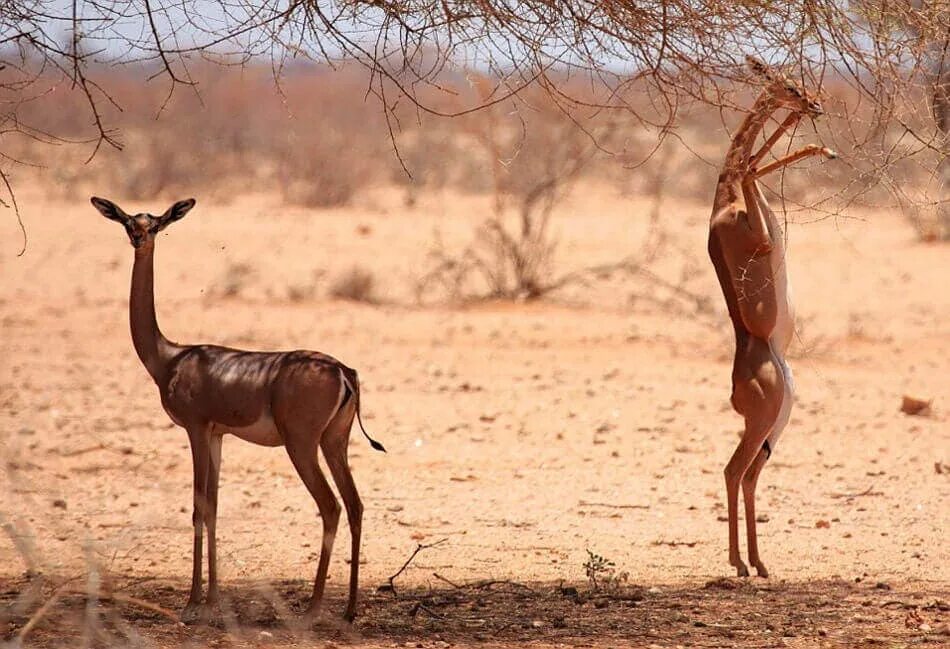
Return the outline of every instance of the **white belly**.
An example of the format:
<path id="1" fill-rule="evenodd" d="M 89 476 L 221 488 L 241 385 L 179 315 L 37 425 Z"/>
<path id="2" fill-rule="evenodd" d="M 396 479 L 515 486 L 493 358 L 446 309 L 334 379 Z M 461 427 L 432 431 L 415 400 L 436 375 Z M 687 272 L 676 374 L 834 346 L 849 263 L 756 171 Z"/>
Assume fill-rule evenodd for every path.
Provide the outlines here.
<path id="1" fill-rule="evenodd" d="M 784 234 L 775 216 L 763 199 L 769 233 L 773 243 L 773 247 L 770 256 L 770 262 L 775 289 L 777 311 L 776 324 L 769 341 L 782 357 L 788 348 L 794 336 L 795 330 L 795 316 L 791 296 L 791 291 L 787 274 L 787 262 L 784 241 Z"/>
<path id="2" fill-rule="evenodd" d="M 239 438 L 252 443 L 264 446 L 279 446 L 284 443 L 283 439 L 279 432 L 273 419 L 269 414 L 265 414 L 251 425 L 243 427 L 231 427 L 216 423 L 213 430 L 217 434 L 232 434 Z"/>
<path id="3" fill-rule="evenodd" d="M 783 259 L 781 268 L 773 268 L 773 276 L 776 286 L 777 315 L 775 327 L 769 341 L 784 356 L 795 334 L 794 309 L 792 304 L 790 286 L 785 272 Z"/>

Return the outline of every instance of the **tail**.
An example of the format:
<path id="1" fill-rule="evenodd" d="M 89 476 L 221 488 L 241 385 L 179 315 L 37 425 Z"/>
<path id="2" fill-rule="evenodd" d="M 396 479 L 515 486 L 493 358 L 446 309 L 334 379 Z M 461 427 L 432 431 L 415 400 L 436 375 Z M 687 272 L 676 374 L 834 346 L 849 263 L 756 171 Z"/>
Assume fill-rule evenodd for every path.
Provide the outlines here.
<path id="1" fill-rule="evenodd" d="M 344 382 L 353 395 L 357 419 L 360 429 L 371 445 L 374 450 L 386 452 L 385 447 L 379 442 L 373 439 L 367 432 L 364 426 L 361 418 L 360 399 L 360 390 L 357 372 L 354 370 L 341 364 L 340 368 L 344 378 Z"/>

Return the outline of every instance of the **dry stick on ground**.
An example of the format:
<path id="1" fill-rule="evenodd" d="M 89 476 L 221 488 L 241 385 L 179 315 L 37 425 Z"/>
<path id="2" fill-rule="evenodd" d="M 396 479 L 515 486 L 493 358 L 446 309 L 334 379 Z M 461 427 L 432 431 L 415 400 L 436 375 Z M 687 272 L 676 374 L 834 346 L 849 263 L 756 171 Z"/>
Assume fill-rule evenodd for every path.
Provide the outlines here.
<path id="1" fill-rule="evenodd" d="M 86 587 L 78 587 L 73 584 L 83 576 L 75 576 L 67 579 L 58 586 L 40 608 L 35 611 L 31 617 L 18 633 L 17 638 L 21 643 L 28 633 L 36 627 L 64 594 L 71 594 L 87 596 L 91 593 Z M 160 614 L 177 624 L 180 620 L 176 613 L 154 603 L 135 597 L 102 589 L 97 595 L 99 601 L 109 601 L 128 604 Z"/>
<path id="2" fill-rule="evenodd" d="M 433 572 L 432 575 L 437 579 L 446 583 L 456 589 L 459 589 L 463 587 L 463 585 L 457 584 L 436 572 Z"/>
<path id="3" fill-rule="evenodd" d="M 33 614 L 17 635 L 17 642 L 22 645 L 23 640 L 32 629 L 36 627 L 46 614 L 49 612 L 59 599 L 68 589 L 71 584 L 81 578 L 81 575 L 68 578 L 55 589 L 51 595 L 42 606 L 38 609 Z"/>
<path id="4" fill-rule="evenodd" d="M 834 493 L 828 494 L 829 497 L 838 499 L 843 498 L 852 498 L 866 496 L 874 496 L 883 495 L 883 492 L 877 491 L 873 491 L 873 484 L 863 491 L 858 493 Z"/>
<path id="5" fill-rule="evenodd" d="M 597 502 L 590 502 L 582 500 L 578 502 L 579 506 L 614 508 L 617 509 L 650 509 L 650 505 L 628 504 L 616 504 Z"/>
<path id="6" fill-rule="evenodd" d="M 448 538 L 443 538 L 435 542 L 428 544 L 419 544 L 399 570 L 394 574 L 388 578 L 389 589 L 395 597 L 397 594 L 394 583 L 395 579 L 399 577 L 409 566 L 415 558 L 420 552 L 440 545 L 448 541 Z"/>
<path id="7" fill-rule="evenodd" d="M 136 597 L 114 592 L 108 593 L 99 593 L 99 599 L 103 601 L 110 601 L 128 604 L 160 614 L 173 622 L 178 623 L 180 620 L 179 616 L 173 611 L 158 605 Z M 71 591 L 79 594 L 86 593 L 86 590 Z"/>

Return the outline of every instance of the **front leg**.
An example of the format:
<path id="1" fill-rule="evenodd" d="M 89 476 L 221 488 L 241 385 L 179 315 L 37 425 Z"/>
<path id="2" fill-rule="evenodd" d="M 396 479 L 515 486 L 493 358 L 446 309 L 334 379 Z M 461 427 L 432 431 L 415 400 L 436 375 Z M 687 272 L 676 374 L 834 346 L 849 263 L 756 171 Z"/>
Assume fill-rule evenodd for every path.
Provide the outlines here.
<path id="1" fill-rule="evenodd" d="M 194 534 L 192 579 L 189 597 L 181 616 L 182 622 L 189 623 L 197 621 L 200 616 L 200 606 L 202 594 L 202 572 L 203 528 L 208 503 L 207 490 L 210 449 L 206 426 L 188 426 L 188 432 L 192 455 L 194 487 L 193 492 L 193 514 L 192 518 Z"/>
<path id="2" fill-rule="evenodd" d="M 759 192 L 755 184 L 755 176 L 750 172 L 744 176 L 741 182 L 741 187 L 745 204 L 747 222 L 754 240 L 754 256 L 763 255 L 771 252 L 773 245 L 770 232 L 759 199 Z"/>
<path id="3" fill-rule="evenodd" d="M 816 155 L 820 155 L 830 159 L 835 159 L 839 156 L 836 152 L 829 148 L 813 144 L 809 144 L 799 150 L 784 157 L 774 161 L 761 169 L 755 170 L 753 174 L 755 178 L 761 178 L 777 170 L 804 158 Z"/>
<path id="4" fill-rule="evenodd" d="M 217 575 L 216 544 L 216 521 L 218 498 L 218 491 L 222 444 L 223 440 L 222 435 L 211 435 L 209 447 L 210 451 L 208 461 L 207 496 L 207 516 L 205 521 L 208 534 L 208 566 L 209 583 L 206 602 L 210 606 L 217 605 L 219 598 Z"/>

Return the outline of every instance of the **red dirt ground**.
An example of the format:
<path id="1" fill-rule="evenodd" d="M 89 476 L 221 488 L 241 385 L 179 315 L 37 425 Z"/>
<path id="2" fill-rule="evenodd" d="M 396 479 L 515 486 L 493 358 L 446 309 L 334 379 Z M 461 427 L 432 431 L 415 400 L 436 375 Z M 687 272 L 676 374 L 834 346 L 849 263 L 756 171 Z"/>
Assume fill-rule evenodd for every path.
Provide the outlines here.
<path id="1" fill-rule="evenodd" d="M 367 426 L 390 450 L 380 455 L 354 434 L 350 453 L 365 505 L 362 614 L 352 628 L 327 623 L 309 635 L 292 625 L 307 590 L 321 542 L 314 507 L 281 449 L 263 449 L 229 438 L 225 443 L 218 536 L 222 585 L 234 614 L 222 628 L 185 627 L 135 604 L 104 601 L 88 610 L 81 595 L 68 591 L 27 637 L 27 644 L 74 646 L 115 642 L 161 646 L 287 646 L 325 642 L 369 646 L 560 644 L 591 646 L 950 646 L 947 630 L 950 575 L 947 505 L 950 488 L 950 332 L 949 249 L 920 241 L 898 214 L 867 211 L 844 220 L 801 215 L 789 229 L 789 270 L 799 311 L 800 336 L 791 356 L 799 391 L 791 422 L 759 484 L 760 542 L 772 580 L 716 581 L 733 573 L 727 562 L 722 470 L 741 423 L 728 404 L 731 332 L 705 247 L 708 205 L 685 203 L 665 206 L 665 248 L 650 270 L 679 289 L 656 289 L 645 276 L 617 277 L 570 289 L 543 303 L 418 307 L 410 300 L 436 228 L 449 247 L 464 243 L 488 201 L 460 196 L 431 197 L 409 212 L 389 192 L 377 191 L 346 210 L 316 212 L 278 207 L 269 196 L 250 196 L 229 205 L 202 204 L 158 241 L 156 293 L 160 324 L 171 339 L 264 349 L 313 348 L 333 354 L 361 372 Z M 30 191 L 21 194 L 31 238 L 27 255 L 16 258 L 18 234 L 9 218 L 0 223 L 0 445 L 4 460 L 0 498 L 0 621 L 12 638 L 58 584 L 97 565 L 119 594 L 178 611 L 185 599 L 190 562 L 191 472 L 186 436 L 170 423 L 130 344 L 126 312 L 131 250 L 120 227 L 100 217 L 84 200 L 61 202 Z M 557 213 L 553 226 L 561 241 L 554 263 L 562 271 L 621 258 L 640 249 L 645 239 L 648 204 L 585 185 Z M 378 305 L 326 300 L 325 284 L 353 265 L 376 275 Z M 590 593 L 583 566 L 588 549 L 611 560 L 630 577 L 612 593 Z M 341 611 L 347 547 L 345 527 L 337 537 L 328 610 Z M 377 590 L 417 546 L 444 538 L 448 541 L 421 553 L 397 582 L 398 596 Z M 928 415 L 911 417 L 898 411 L 903 394 L 934 400 Z M 126 209 L 160 211 L 164 205 L 129 205 Z"/>

